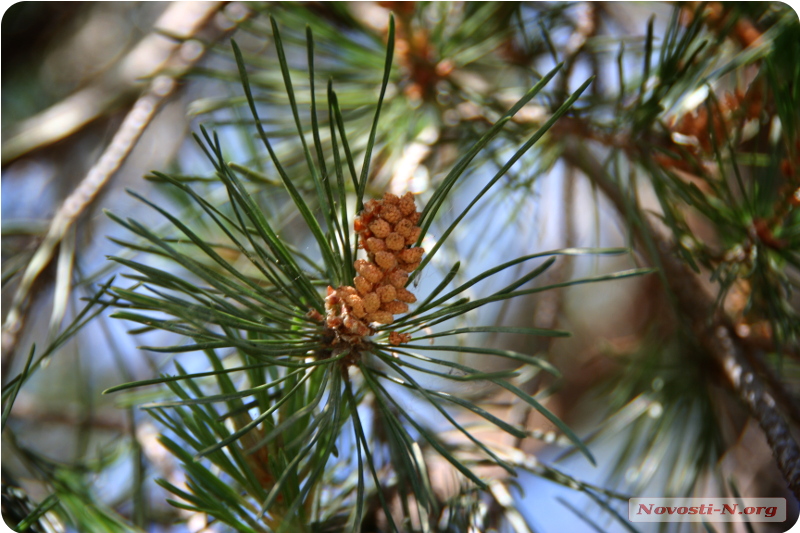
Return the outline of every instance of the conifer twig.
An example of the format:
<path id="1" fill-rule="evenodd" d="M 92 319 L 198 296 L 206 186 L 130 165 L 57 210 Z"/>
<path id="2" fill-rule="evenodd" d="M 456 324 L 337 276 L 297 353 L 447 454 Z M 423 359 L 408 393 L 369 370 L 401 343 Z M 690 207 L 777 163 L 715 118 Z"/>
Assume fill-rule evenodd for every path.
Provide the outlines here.
<path id="1" fill-rule="evenodd" d="M 775 394 L 775 399 L 782 408 L 795 424 L 800 424 L 800 401 L 797 396 L 785 387 L 778 373 L 768 363 L 762 355 L 762 351 L 754 348 L 747 342 L 749 338 L 740 338 L 742 343 L 746 348 L 745 353 L 756 371 L 765 381 L 769 388 Z"/>
<path id="2" fill-rule="evenodd" d="M 734 391 L 760 425 L 773 452 L 777 464 L 788 486 L 800 502 L 800 450 L 770 391 L 748 361 L 740 339 L 733 334 L 731 326 L 725 318 L 715 311 L 715 298 L 692 271 L 673 252 L 672 240 L 665 232 L 643 217 L 643 228 L 638 228 L 637 239 L 642 240 L 642 231 L 647 232 L 654 243 L 655 252 L 661 268 L 682 318 L 689 323 L 696 338 L 720 368 Z M 564 143 L 563 158 L 578 168 L 601 189 L 623 217 L 628 210 L 623 195 L 616 184 L 603 172 L 603 165 L 575 139 Z M 646 252 L 646 247 L 642 246 L 641 250 Z"/>

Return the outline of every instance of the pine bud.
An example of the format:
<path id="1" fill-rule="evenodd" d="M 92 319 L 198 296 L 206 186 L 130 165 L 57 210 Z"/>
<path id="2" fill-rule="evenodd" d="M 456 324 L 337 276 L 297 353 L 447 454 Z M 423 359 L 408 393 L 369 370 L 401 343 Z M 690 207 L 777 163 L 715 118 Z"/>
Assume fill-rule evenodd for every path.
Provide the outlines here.
<path id="1" fill-rule="evenodd" d="M 392 270 L 397 264 L 397 260 L 394 254 L 385 250 L 384 252 L 379 252 L 375 254 L 375 261 L 380 268 L 384 271 Z"/>
<path id="2" fill-rule="evenodd" d="M 384 285 L 377 288 L 375 292 L 379 297 L 381 302 L 389 302 L 395 300 L 397 292 L 395 288 L 391 285 Z"/>
<path id="3" fill-rule="evenodd" d="M 356 271 L 369 282 L 374 284 L 379 282 L 383 279 L 383 274 L 379 268 L 374 264 L 362 259 L 358 259 L 354 264 Z"/>
<path id="4" fill-rule="evenodd" d="M 373 234 L 377 237 L 382 239 L 386 237 L 390 233 L 392 229 L 389 223 L 386 220 L 378 219 L 369 224 L 369 228 Z"/>
<path id="5" fill-rule="evenodd" d="M 405 238 L 398 233 L 394 232 L 388 235 L 385 240 L 385 247 L 392 251 L 399 251 L 403 249 L 406 245 Z"/>
<path id="6" fill-rule="evenodd" d="M 412 228 L 409 233 L 405 238 L 405 244 L 409 246 L 415 244 L 421 234 L 421 228 L 416 226 L 412 226 Z"/>
<path id="7" fill-rule="evenodd" d="M 408 312 L 409 308 L 407 304 L 397 300 L 387 302 L 381 304 L 381 310 L 387 311 L 393 314 L 400 314 Z"/>
<path id="8" fill-rule="evenodd" d="M 398 267 L 406 272 L 410 273 L 417 269 L 419 266 L 421 262 L 418 262 L 414 263 L 401 263 Z"/>
<path id="9" fill-rule="evenodd" d="M 411 192 L 407 192 L 399 201 L 398 205 L 399 209 L 404 216 L 408 216 L 416 212 L 416 207 L 413 195 Z"/>
<path id="10" fill-rule="evenodd" d="M 364 277 L 359 275 L 354 278 L 354 283 L 355 287 L 359 293 L 363 296 L 371 292 L 373 288 L 373 284 L 368 281 Z"/>
<path id="11" fill-rule="evenodd" d="M 415 295 L 403 287 L 401 287 L 396 289 L 396 299 L 402 302 L 409 303 L 415 303 L 417 300 Z"/>
<path id="12" fill-rule="evenodd" d="M 399 234 L 404 238 L 408 237 L 411 233 L 414 225 L 409 219 L 403 218 L 394 226 L 394 231 Z"/>
<path id="13" fill-rule="evenodd" d="M 366 240 L 365 246 L 368 252 L 372 253 L 376 253 L 381 252 L 386 250 L 387 246 L 386 242 L 382 239 L 374 237 L 372 237 Z"/>
<path id="14" fill-rule="evenodd" d="M 408 281 L 408 275 L 404 271 L 400 270 L 393 270 L 386 278 L 390 284 L 396 288 L 401 288 L 405 286 Z"/>
<path id="15" fill-rule="evenodd" d="M 391 331 L 389 335 L 389 342 L 394 346 L 398 346 L 401 344 L 409 342 L 411 339 L 411 335 L 407 333 L 399 333 L 395 331 Z"/>
<path id="16" fill-rule="evenodd" d="M 390 324 L 393 320 L 393 316 L 389 311 L 380 310 L 366 315 L 366 319 L 369 323 L 376 322 L 382 324 Z"/>
<path id="17" fill-rule="evenodd" d="M 416 263 L 420 261 L 425 249 L 417 247 L 418 248 L 408 248 L 401 251 L 398 255 L 398 259 L 406 263 Z"/>
<path id="18" fill-rule="evenodd" d="M 366 311 L 364 307 L 363 301 L 360 296 L 356 295 L 348 295 L 345 299 L 345 301 L 352 310 L 353 315 L 354 315 L 358 318 L 362 318 L 366 315 Z"/>
<path id="19" fill-rule="evenodd" d="M 381 218 L 391 224 L 397 223 L 403 216 L 399 209 L 392 205 L 384 205 L 381 212 Z"/>
<path id="20" fill-rule="evenodd" d="M 364 308 L 367 313 L 372 313 L 380 309 L 381 302 L 380 297 L 376 292 L 370 292 L 364 296 L 363 300 Z"/>

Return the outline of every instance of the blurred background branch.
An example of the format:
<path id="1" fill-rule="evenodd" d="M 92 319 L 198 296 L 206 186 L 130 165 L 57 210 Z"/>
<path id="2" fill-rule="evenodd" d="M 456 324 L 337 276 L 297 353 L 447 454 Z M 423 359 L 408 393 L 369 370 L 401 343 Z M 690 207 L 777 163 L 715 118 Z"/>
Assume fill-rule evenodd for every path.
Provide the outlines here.
<path id="1" fill-rule="evenodd" d="M 156 22 L 154 32 L 147 36 L 100 80 L 17 126 L 19 132 L 3 143 L 3 165 L 31 151 L 41 148 L 78 131 L 81 127 L 124 101 L 127 97 L 142 92 L 143 79 L 147 79 L 145 93 L 138 97 L 102 155 L 74 191 L 65 200 L 52 219 L 48 230 L 24 272 L 2 326 L 2 349 L 4 366 L 15 351 L 17 335 L 22 325 L 31 289 L 38 276 L 49 264 L 63 237 L 127 157 L 160 105 L 174 90 L 176 77 L 182 76 L 203 54 L 204 48 L 200 41 L 193 40 L 210 22 L 223 4 L 186 2 L 171 4 Z M 72 260 L 62 264 L 63 278 L 71 279 Z M 53 322 L 60 323 L 60 318 L 55 316 Z"/>

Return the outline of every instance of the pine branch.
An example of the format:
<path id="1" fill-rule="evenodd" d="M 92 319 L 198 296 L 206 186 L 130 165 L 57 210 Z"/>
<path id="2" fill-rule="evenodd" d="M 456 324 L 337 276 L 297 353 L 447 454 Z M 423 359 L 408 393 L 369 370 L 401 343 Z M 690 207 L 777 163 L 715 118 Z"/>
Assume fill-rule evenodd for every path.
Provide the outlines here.
<path id="1" fill-rule="evenodd" d="M 755 350 L 752 346 L 747 343 L 748 338 L 741 339 L 742 345 L 747 347 L 745 353 L 749 361 L 756 371 L 765 381 L 768 387 L 773 393 L 777 402 L 795 424 L 800 424 L 800 399 L 787 388 L 781 380 L 779 375 L 768 363 L 764 358 L 762 350 Z"/>
<path id="2" fill-rule="evenodd" d="M 671 237 L 661 228 L 642 216 L 643 227 L 635 228 L 639 249 L 659 263 L 681 318 L 691 326 L 691 331 L 725 376 L 730 386 L 762 428 L 786 483 L 795 496 L 800 502 L 800 448 L 792 436 L 790 428 L 777 407 L 774 395 L 756 372 L 745 356 L 746 348 L 733 333 L 733 327 L 725 317 L 715 312 L 716 300 L 693 271 L 674 254 L 674 247 Z M 582 140 L 572 139 L 564 143 L 563 157 L 570 164 L 580 169 L 607 197 L 624 218 L 630 208 L 617 184 L 603 172 L 603 166 L 587 149 L 582 147 Z M 649 254 L 643 240 L 644 233 L 654 242 L 654 250 Z"/>

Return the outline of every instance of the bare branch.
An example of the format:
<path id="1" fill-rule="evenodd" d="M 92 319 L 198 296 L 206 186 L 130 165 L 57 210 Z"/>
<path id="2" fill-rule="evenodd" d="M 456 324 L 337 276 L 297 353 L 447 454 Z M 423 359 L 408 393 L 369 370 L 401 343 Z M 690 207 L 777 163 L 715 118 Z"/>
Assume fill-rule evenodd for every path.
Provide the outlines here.
<path id="1" fill-rule="evenodd" d="M 155 64 L 150 64 L 146 72 L 139 67 L 134 69 L 135 75 L 154 74 L 165 67 L 170 67 L 171 75 L 158 75 L 150 83 L 147 89 L 134 104 L 103 154 L 74 191 L 65 199 L 50 223 L 49 230 L 28 264 L 20 282 L 2 328 L 2 355 L 4 364 L 13 357 L 18 335 L 22 327 L 32 287 L 39 276 L 50 263 L 57 247 L 78 218 L 93 201 L 128 156 L 159 107 L 173 91 L 176 85 L 174 77 L 185 71 L 202 56 L 202 47 L 194 53 L 187 53 L 185 46 L 191 43 L 183 44 L 161 37 L 169 45 L 168 49 L 153 50 L 155 33 L 144 38 L 122 63 L 122 68 L 131 70 L 144 53 L 161 59 Z M 193 2 L 178 2 L 169 7 L 160 20 L 161 31 L 190 38 L 207 25 L 223 4 L 219 2 L 197 3 Z M 61 115 L 50 116 L 52 109 L 43 114 L 42 120 L 51 123 Z M 80 125 L 77 121 L 61 134 L 71 132 Z M 70 98 L 86 99 L 92 95 L 82 94 Z"/>

